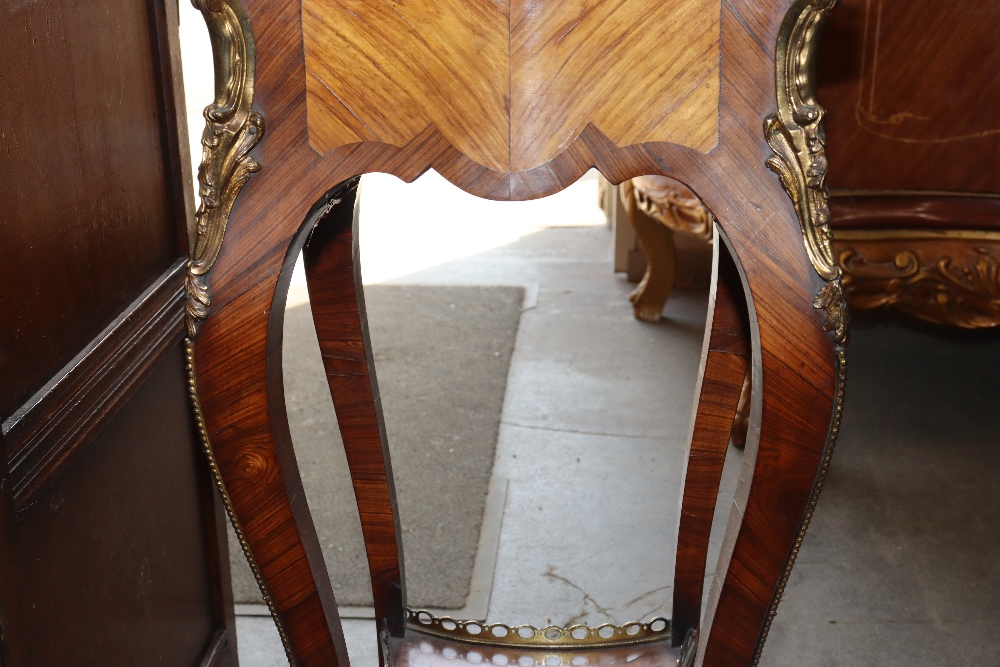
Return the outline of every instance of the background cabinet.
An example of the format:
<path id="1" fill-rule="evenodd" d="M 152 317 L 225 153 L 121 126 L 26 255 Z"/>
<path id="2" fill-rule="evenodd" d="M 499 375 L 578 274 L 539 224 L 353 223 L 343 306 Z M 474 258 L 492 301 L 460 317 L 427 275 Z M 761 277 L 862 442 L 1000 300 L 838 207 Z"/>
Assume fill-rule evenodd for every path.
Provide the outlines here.
<path id="1" fill-rule="evenodd" d="M 0 482 L 0 662 L 4 665 L 235 665 L 235 637 L 223 516 L 194 430 L 183 360 L 183 278 L 192 205 L 177 39 L 177 7 L 174 0 L 39 1 L 6 3 L 0 26 L 0 249 L 0 419 L 2 423 Z"/>

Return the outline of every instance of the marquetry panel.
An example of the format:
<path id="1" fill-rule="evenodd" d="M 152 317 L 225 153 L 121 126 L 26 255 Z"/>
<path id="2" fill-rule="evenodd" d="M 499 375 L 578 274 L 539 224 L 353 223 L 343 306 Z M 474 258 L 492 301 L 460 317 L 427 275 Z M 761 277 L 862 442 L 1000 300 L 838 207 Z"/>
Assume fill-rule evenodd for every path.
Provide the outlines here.
<path id="1" fill-rule="evenodd" d="M 307 73 L 309 129 L 311 145 L 322 154 L 339 146 L 370 140 L 402 147 L 429 125 L 436 127 L 453 146 L 477 162 L 499 171 L 507 171 L 510 134 L 507 106 L 509 97 L 509 14 L 506 0 L 421 0 L 406 2 L 391 0 L 303 0 L 303 26 Z"/>
<path id="2" fill-rule="evenodd" d="M 706 152 L 716 145 L 718 132 L 720 0 L 684 0 L 654 4 L 643 0 L 423 0 L 303 0 L 303 26 L 307 75 L 307 105 L 310 143 L 321 155 L 341 146 L 365 142 L 404 146 L 425 131 L 436 131 L 461 153 L 492 170 L 519 172 L 538 167 L 560 154 L 591 124 L 618 146 L 652 142 L 672 142 Z"/>
<path id="3" fill-rule="evenodd" d="M 618 146 L 656 141 L 671 142 L 706 152 L 717 144 L 719 81 L 719 0 L 682 0 L 667 2 L 640 0 L 547 0 L 512 0 L 512 171 L 522 171 L 539 166 L 566 148 L 591 122 Z"/>

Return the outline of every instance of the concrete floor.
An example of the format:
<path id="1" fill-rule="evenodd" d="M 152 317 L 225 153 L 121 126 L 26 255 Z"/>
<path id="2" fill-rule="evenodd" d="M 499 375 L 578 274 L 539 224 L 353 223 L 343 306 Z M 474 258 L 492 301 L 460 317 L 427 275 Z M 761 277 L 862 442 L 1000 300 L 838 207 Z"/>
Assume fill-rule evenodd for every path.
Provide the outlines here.
<path id="1" fill-rule="evenodd" d="M 524 284 L 535 297 L 523 316 L 510 372 L 493 475 L 508 485 L 487 617 L 490 622 L 545 624 L 624 622 L 669 614 L 670 580 L 682 458 L 702 340 L 706 293 L 681 291 L 670 301 L 660 324 L 635 322 L 626 297 L 632 286 L 610 271 L 611 236 L 595 208 L 595 182 L 589 178 L 548 201 L 512 205 L 478 202 L 431 174 L 407 187 L 388 177 L 376 177 L 364 186 L 362 246 L 365 281 L 428 284 Z M 761 665 L 1000 665 L 997 633 L 1000 570 L 995 557 L 1000 536 L 1000 493 L 989 475 L 1000 465 L 1000 393 L 988 369 L 1000 367 L 998 338 L 958 341 L 875 320 L 860 320 L 854 330 L 843 433 L 825 491 L 767 645 Z M 240 659 L 244 667 L 287 664 L 269 618 L 242 616 L 238 620 Z M 372 622 L 348 619 L 346 631 L 353 664 L 364 667 L 378 664 Z M 718 512 L 728 512 L 739 453 L 732 451 Z"/>
<path id="2" fill-rule="evenodd" d="M 763 666 L 917 665 L 1000 666 L 1000 559 L 1000 486 L 996 482 L 1000 464 L 1000 334 L 976 332 L 952 332 L 920 326 L 898 317 L 854 316 L 843 427 L 827 483 L 764 652 Z"/>

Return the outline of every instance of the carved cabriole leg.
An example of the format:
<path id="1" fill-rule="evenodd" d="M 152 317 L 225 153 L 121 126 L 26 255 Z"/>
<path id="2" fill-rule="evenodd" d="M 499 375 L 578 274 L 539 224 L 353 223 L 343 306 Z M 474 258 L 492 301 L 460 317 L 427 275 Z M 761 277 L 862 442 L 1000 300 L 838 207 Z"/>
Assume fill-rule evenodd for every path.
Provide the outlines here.
<path id="1" fill-rule="evenodd" d="M 620 187 L 620 194 L 630 223 L 638 236 L 647 260 L 647 268 L 642 280 L 629 297 L 632 302 L 636 319 L 649 322 L 658 322 L 661 318 L 662 312 L 674 285 L 676 273 L 676 250 L 673 238 L 673 231 L 638 208 L 631 181 L 624 181 Z"/>
<path id="2" fill-rule="evenodd" d="M 738 485 L 701 630 L 697 665 L 744 667 L 756 661 L 820 489 L 817 475 L 829 462 L 831 422 L 838 392 L 838 355 L 817 314 L 810 312 L 819 281 L 803 265 L 786 256 L 768 269 L 752 264 L 748 254 L 744 259 L 744 275 L 754 299 L 751 327 L 755 348 L 753 358 L 754 409 Z M 762 241 L 779 250 L 781 241 L 769 234 Z"/>
<path id="3" fill-rule="evenodd" d="M 349 663 L 337 607 L 301 481 L 287 423 L 282 380 L 282 337 L 284 302 L 294 260 L 311 224 L 323 213 L 323 206 L 316 206 L 304 231 L 262 251 L 255 264 L 234 262 L 224 248 L 210 284 L 213 308 L 199 327 L 196 340 L 189 343 L 189 362 L 196 413 L 207 453 L 230 518 L 277 627 L 291 665 L 299 667 L 347 667 Z M 237 223 L 230 235 L 242 231 Z"/>
<path id="4" fill-rule="evenodd" d="M 349 665 L 336 605 L 300 479 L 284 414 L 283 392 L 281 382 L 281 312 L 271 321 L 262 307 L 279 288 L 279 273 L 260 271 L 245 274 L 254 284 L 236 300 L 220 307 L 227 317 L 209 317 L 203 324 L 196 343 L 189 345 L 189 364 L 200 429 L 218 485 L 247 558 L 269 606 L 292 666 Z"/>
<path id="5" fill-rule="evenodd" d="M 393 637 L 403 637 L 405 621 L 405 594 L 400 527 L 395 509 L 396 499 L 380 399 L 371 351 L 360 269 L 357 227 L 358 213 L 356 180 L 355 186 L 345 193 L 314 229 L 304 251 L 305 266 L 311 305 L 323 360 L 343 440 L 360 515 L 371 576 L 379 635 L 384 632 Z"/>
<path id="6" fill-rule="evenodd" d="M 695 397 L 695 414 L 685 459 L 687 463 L 683 487 L 675 563 L 672 632 L 674 645 L 680 645 L 690 629 L 697 630 L 702 608 L 702 598 L 709 539 L 730 433 L 750 359 L 750 336 L 742 282 L 728 250 L 717 242 L 714 246 L 713 287 L 710 297 L 710 312 L 702 358 L 701 375 Z"/>
<path id="7" fill-rule="evenodd" d="M 249 19 L 240 0 L 195 0 L 209 27 L 217 75 L 215 102 L 205 110 L 204 154 L 199 176 L 201 201 L 191 246 L 187 280 L 187 358 L 191 395 L 198 427 L 215 481 L 240 542 L 276 624 L 290 663 L 301 667 L 349 665 L 341 625 L 298 472 L 286 421 L 281 376 L 281 338 L 284 299 L 292 266 L 284 259 L 298 255 L 293 232 L 304 218 L 304 211 L 285 211 L 298 224 L 286 224 L 275 236 L 259 235 L 248 255 L 233 254 L 222 244 L 228 233 L 231 246 L 238 246 L 255 226 L 239 223 L 238 195 L 250 200 L 254 188 L 243 189 L 262 165 L 249 155 L 264 134 L 264 117 L 254 109 L 255 45 Z M 264 210 L 281 204 L 272 200 Z"/>

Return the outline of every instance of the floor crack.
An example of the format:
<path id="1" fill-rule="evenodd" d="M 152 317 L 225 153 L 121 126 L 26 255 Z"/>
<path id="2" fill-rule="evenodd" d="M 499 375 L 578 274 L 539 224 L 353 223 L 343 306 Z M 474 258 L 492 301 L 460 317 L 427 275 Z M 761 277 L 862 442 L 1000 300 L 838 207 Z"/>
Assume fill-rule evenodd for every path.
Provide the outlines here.
<path id="1" fill-rule="evenodd" d="M 655 594 L 662 591 L 670 589 L 673 586 L 669 585 L 665 585 L 654 589 L 647 592 L 629 601 L 621 606 L 626 608 L 638 603 L 642 601 L 646 598 Z"/>
<path id="2" fill-rule="evenodd" d="M 588 603 L 592 605 L 597 612 L 605 616 L 618 626 L 622 623 L 615 617 L 610 608 L 603 606 L 592 596 L 584 589 L 571 580 L 564 576 L 557 573 L 554 566 L 550 565 L 543 576 L 553 580 L 561 582 L 580 592 L 583 596 L 583 600 L 584 606 L 580 613 L 571 617 L 567 623 L 569 627 L 577 624 L 589 614 L 586 608 Z"/>

